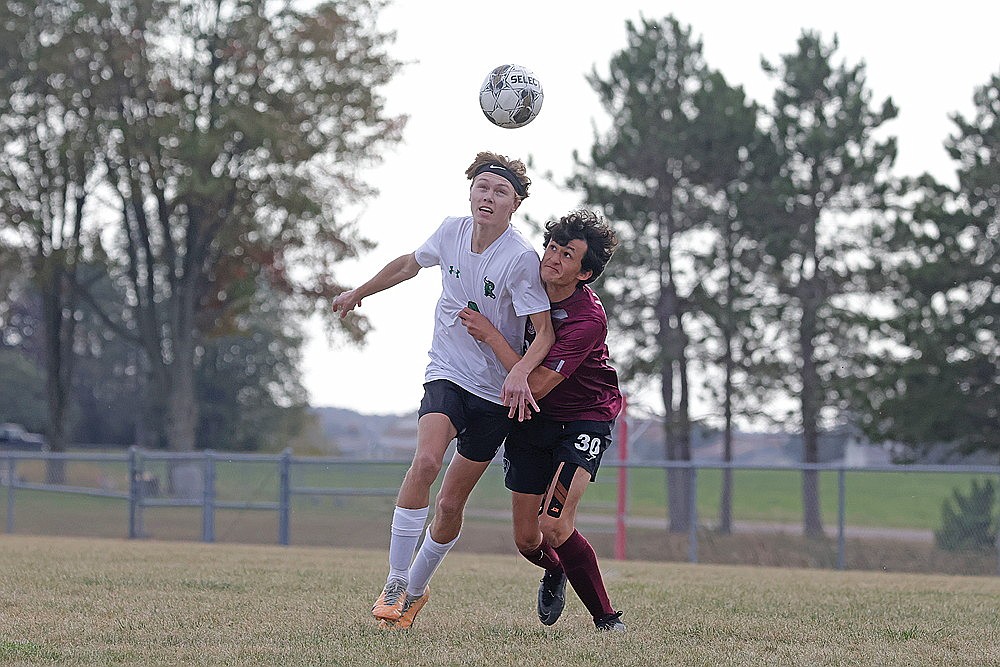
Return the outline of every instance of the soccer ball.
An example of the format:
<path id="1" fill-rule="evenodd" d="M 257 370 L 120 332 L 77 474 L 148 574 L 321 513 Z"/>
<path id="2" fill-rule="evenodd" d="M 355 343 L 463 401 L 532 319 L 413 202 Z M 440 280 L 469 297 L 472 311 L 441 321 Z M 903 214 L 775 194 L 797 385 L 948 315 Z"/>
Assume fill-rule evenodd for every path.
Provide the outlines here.
<path id="1" fill-rule="evenodd" d="M 488 74 L 481 87 L 479 96 L 481 109 L 487 118 L 497 126 L 510 129 L 522 127 L 532 121 L 540 112 L 543 101 L 543 91 L 540 82 L 530 70 L 522 66 L 509 64 L 496 67 Z"/>

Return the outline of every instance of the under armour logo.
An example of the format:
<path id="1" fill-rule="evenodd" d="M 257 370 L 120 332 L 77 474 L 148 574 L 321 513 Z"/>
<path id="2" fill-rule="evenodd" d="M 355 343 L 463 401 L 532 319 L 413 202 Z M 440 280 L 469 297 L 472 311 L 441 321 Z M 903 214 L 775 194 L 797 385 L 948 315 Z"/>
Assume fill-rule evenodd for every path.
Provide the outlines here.
<path id="1" fill-rule="evenodd" d="M 456 277 L 457 279 L 460 275 L 460 270 L 455 268 L 455 267 L 450 265 L 448 273 Z"/>

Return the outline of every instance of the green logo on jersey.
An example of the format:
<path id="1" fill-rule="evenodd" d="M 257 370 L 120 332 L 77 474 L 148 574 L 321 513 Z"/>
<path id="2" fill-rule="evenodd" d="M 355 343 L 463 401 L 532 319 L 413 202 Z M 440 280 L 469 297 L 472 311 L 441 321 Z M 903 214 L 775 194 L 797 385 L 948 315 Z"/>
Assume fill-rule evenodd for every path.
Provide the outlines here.
<path id="1" fill-rule="evenodd" d="M 449 268 L 449 274 L 450 274 L 457 278 L 460 276 L 460 270 L 455 268 L 455 267 L 450 265 Z"/>
<path id="2" fill-rule="evenodd" d="M 494 293 L 495 288 L 495 284 L 487 278 L 484 278 L 484 296 L 491 298 L 496 299 L 496 295 Z"/>

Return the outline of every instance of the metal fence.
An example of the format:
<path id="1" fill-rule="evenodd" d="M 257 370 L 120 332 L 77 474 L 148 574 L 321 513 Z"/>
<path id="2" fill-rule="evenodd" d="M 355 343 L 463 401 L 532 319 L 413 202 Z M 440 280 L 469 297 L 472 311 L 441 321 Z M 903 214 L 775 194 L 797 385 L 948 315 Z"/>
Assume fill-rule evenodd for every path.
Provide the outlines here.
<path id="1" fill-rule="evenodd" d="M 676 560 L 697 562 L 937 572 L 988 575 L 1000 573 L 1000 546 L 950 549 L 939 540 L 945 502 L 960 510 L 957 494 L 1000 479 L 1000 466 L 884 466 L 857 468 L 829 464 L 777 466 L 672 461 L 644 462 L 604 461 L 601 477 L 585 497 L 578 522 L 603 557 Z M 5 528 L 7 533 L 86 535 L 112 537 L 384 547 L 394 498 L 409 462 L 295 456 L 288 450 L 277 456 L 206 451 L 184 454 L 134 449 L 107 453 L 6 453 L 0 456 L 0 478 L 6 491 Z M 509 495 L 503 488 L 501 472 L 489 471 L 470 499 L 462 541 L 477 551 L 511 550 L 509 535 Z M 823 536 L 807 538 L 802 534 L 801 483 L 804 471 L 816 471 L 821 485 Z M 682 480 L 692 499 L 685 516 L 669 516 L 669 486 Z M 723 473 L 732 479 L 732 523 L 725 532 L 719 530 Z M 959 522 L 959 529 L 997 532 L 1000 499 L 994 498 L 986 520 Z"/>

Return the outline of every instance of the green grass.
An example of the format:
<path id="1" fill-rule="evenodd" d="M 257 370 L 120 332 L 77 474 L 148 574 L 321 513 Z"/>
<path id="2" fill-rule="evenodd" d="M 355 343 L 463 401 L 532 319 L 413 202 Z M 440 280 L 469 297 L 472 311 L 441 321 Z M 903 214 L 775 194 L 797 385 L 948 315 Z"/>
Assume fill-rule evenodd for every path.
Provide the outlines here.
<path id="1" fill-rule="evenodd" d="M 602 563 L 612 603 L 626 612 L 627 634 L 598 636 L 578 599 L 571 594 L 564 617 L 550 629 L 538 624 L 533 607 L 538 570 L 515 555 L 476 555 L 455 548 L 433 580 L 431 600 L 409 632 L 386 633 L 375 628 L 367 611 L 385 576 L 385 553 L 373 550 L 178 543 L 7 536 L 0 551 L 0 662 L 12 665 L 413 665 L 527 666 L 542 665 L 987 665 L 1000 664 L 1000 579 L 609 561 Z"/>
<path id="2" fill-rule="evenodd" d="M 930 530 L 939 527 L 942 502 L 950 497 L 954 488 L 968 489 L 971 479 L 984 477 L 966 473 L 882 472 L 848 471 L 846 475 L 846 523 L 857 526 Z M 735 520 L 794 523 L 802 521 L 801 496 L 802 473 L 796 471 L 774 470 L 736 470 L 733 474 L 733 511 Z M 636 516 L 664 516 L 666 504 L 666 474 L 660 470 L 643 468 L 629 470 L 630 491 L 629 512 Z M 703 522 L 713 523 L 718 516 L 723 472 L 706 468 L 697 474 L 698 510 Z M 824 521 L 835 526 L 838 504 L 838 476 L 836 472 L 822 472 L 820 476 L 820 495 Z M 617 491 L 617 470 L 602 471 L 597 484 L 588 492 L 587 502 L 610 509 L 614 507 Z"/>
<path id="3" fill-rule="evenodd" d="M 964 473 L 882 472 L 849 471 L 846 476 L 846 523 L 852 526 L 933 530 L 940 526 L 942 504 L 956 488 L 967 490 L 972 479 L 984 476 Z M 738 521 L 801 523 L 801 472 L 780 470 L 736 470 L 733 474 L 733 517 Z M 292 484 L 296 487 L 338 487 L 398 489 L 407 465 L 376 463 L 370 464 L 295 464 L 292 469 Z M 221 501 L 276 501 L 278 493 L 278 468 L 274 462 L 227 461 L 221 453 L 216 463 L 216 497 Z M 666 517 L 667 495 L 664 470 L 640 468 L 629 470 L 630 491 L 628 501 L 629 515 L 637 517 Z M 109 462 L 67 463 L 70 484 L 128 491 L 126 465 Z M 722 475 L 720 470 L 705 469 L 698 472 L 698 511 L 702 523 L 713 524 L 719 515 Z M 475 491 L 470 507 L 507 511 L 510 505 L 509 494 L 503 485 L 501 468 L 491 468 Z M 587 493 L 585 512 L 611 514 L 616 507 L 618 470 L 606 467 Z M 832 527 L 837 522 L 838 480 L 836 471 L 820 473 L 821 507 L 824 521 Z M 44 466 L 38 461 L 19 463 L 18 474 L 31 482 L 44 480 Z M 145 468 L 165 484 L 168 477 L 165 461 L 148 461 Z M 303 512 L 323 501 L 300 499 Z"/>

